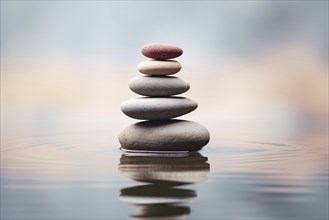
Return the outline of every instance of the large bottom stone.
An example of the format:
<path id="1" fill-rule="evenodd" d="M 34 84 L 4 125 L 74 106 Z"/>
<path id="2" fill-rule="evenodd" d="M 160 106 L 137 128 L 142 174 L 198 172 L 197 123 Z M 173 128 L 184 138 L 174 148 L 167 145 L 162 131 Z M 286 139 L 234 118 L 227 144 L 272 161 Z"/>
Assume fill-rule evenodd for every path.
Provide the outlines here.
<path id="1" fill-rule="evenodd" d="M 129 150 L 162 151 L 198 151 L 209 142 L 210 136 L 208 130 L 200 124 L 194 122 L 181 120 L 163 120 L 159 121 L 145 121 L 141 122 L 131 125 L 123 130 L 119 136 L 119 141 L 122 147 L 123 148 Z"/>

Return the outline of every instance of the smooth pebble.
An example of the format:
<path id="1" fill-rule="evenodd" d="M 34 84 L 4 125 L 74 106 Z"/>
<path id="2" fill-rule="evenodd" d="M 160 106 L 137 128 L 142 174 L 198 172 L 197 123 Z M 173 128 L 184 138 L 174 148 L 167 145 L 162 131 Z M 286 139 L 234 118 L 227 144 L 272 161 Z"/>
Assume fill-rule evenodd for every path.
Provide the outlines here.
<path id="1" fill-rule="evenodd" d="M 175 45 L 170 44 L 154 43 L 152 44 L 148 44 L 143 47 L 141 51 L 143 55 L 149 58 L 156 59 L 160 59 L 160 60 L 177 58 L 183 54 L 183 50 L 179 47 Z"/>
<path id="2" fill-rule="evenodd" d="M 137 68 L 139 72 L 144 73 L 142 74 L 159 75 L 171 75 L 176 73 L 180 71 L 181 69 L 181 65 L 178 61 L 168 60 L 148 60 L 140 63 Z"/>
<path id="3" fill-rule="evenodd" d="M 210 136 L 208 130 L 200 124 L 194 122 L 181 120 L 164 120 L 160 121 L 145 121 L 141 122 L 131 125 L 123 130 L 119 136 L 119 141 L 122 147 L 122 148 L 130 150 L 161 151 L 198 151 L 209 142 Z"/>
<path id="4" fill-rule="evenodd" d="M 197 102 L 191 100 L 187 98 L 181 97 L 143 97 L 145 98 L 131 99 L 124 101 L 121 105 L 121 109 L 123 113 L 132 118 L 146 120 L 160 120 L 173 118 L 181 116 L 191 112 L 196 109 L 198 105 Z"/>
<path id="5" fill-rule="evenodd" d="M 140 95 L 147 96 L 165 96 L 176 95 L 181 94 L 189 90 L 190 86 L 188 82 L 185 81 L 180 78 L 169 76 L 137 76 L 132 79 L 129 83 L 129 88 L 134 92 Z"/>

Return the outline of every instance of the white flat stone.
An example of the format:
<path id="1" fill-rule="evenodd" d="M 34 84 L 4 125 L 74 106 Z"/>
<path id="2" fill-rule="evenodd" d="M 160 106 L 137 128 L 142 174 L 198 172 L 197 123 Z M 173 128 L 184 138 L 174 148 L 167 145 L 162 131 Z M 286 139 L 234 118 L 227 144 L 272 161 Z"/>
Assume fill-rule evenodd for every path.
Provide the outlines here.
<path id="1" fill-rule="evenodd" d="M 189 83 L 181 79 L 181 78 L 169 76 L 137 76 L 131 80 L 129 84 L 129 88 L 134 92 L 140 95 L 149 96 L 164 96 L 177 95 L 185 92 L 189 90 L 190 87 Z"/>
<path id="2" fill-rule="evenodd" d="M 181 120 L 164 120 L 160 121 L 147 121 L 141 122 L 131 125 L 122 131 L 119 137 L 119 141 L 123 149 L 136 150 L 161 151 L 197 151 L 199 150 L 208 143 L 210 138 L 208 130 L 200 124 L 194 122 Z"/>
<path id="3" fill-rule="evenodd" d="M 181 116 L 193 111 L 197 108 L 198 104 L 190 99 L 182 97 L 144 97 L 146 98 L 131 99 L 124 101 L 121 105 L 121 109 L 123 113 L 132 118 L 146 120 L 160 120 L 173 118 Z"/>
<path id="4" fill-rule="evenodd" d="M 180 71 L 181 69 L 181 65 L 178 61 L 168 60 L 149 60 L 142 62 L 139 64 L 137 68 L 139 72 L 146 74 L 157 75 L 171 75 L 176 73 Z"/>

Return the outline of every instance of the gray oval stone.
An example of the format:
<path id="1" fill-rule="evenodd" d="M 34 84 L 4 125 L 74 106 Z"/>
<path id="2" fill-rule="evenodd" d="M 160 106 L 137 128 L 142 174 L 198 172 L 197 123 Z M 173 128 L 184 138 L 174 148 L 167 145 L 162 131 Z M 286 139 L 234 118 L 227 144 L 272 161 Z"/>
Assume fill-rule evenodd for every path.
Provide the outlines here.
<path id="1" fill-rule="evenodd" d="M 194 122 L 181 120 L 163 120 L 159 121 L 145 121 L 141 122 L 131 125 L 123 130 L 119 136 L 119 141 L 122 147 L 122 148 L 130 150 L 163 151 L 198 151 L 209 142 L 210 136 L 208 130 L 200 124 Z"/>
<path id="2" fill-rule="evenodd" d="M 132 79 L 129 83 L 129 88 L 134 92 L 140 95 L 149 96 L 167 96 L 180 94 L 185 92 L 189 90 L 190 87 L 189 83 L 181 79 L 181 78 L 169 76 L 137 76 Z"/>
<path id="3" fill-rule="evenodd" d="M 178 61 L 170 60 L 148 60 L 140 63 L 137 68 L 139 72 L 146 74 L 155 75 L 171 75 L 176 73 L 180 71 L 181 69 L 181 65 Z"/>
<path id="4" fill-rule="evenodd" d="M 146 120 L 160 120 L 173 118 L 181 116 L 193 111 L 197 108 L 198 104 L 190 99 L 182 97 L 144 97 L 146 98 L 131 99 L 124 101 L 121 105 L 121 109 L 123 113 L 132 118 Z"/>

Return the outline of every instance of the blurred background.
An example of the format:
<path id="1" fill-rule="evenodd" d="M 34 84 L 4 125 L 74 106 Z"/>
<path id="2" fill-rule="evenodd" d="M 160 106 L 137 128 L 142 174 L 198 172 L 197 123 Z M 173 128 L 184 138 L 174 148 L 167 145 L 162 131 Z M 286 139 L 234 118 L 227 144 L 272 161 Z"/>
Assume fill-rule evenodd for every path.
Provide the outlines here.
<path id="1" fill-rule="evenodd" d="M 10 137 L 18 135 L 29 136 L 38 133 L 88 132 L 101 130 L 118 134 L 126 125 L 136 122 L 120 113 L 120 103 L 129 98 L 138 97 L 127 88 L 129 80 L 139 74 L 135 67 L 145 59 L 139 51 L 144 44 L 158 42 L 177 44 L 183 48 L 184 54 L 178 59 L 183 67 L 178 76 L 191 83 L 191 89 L 184 96 L 191 98 L 199 103 L 199 108 L 194 112 L 184 117 L 201 123 L 210 128 L 214 140 L 222 135 L 237 134 L 245 135 L 298 136 L 327 130 L 328 122 L 328 1 L 217 1 L 181 1 L 177 2 L 153 1 L 95 1 L 1 1 L 1 119 L 3 135 Z"/>

